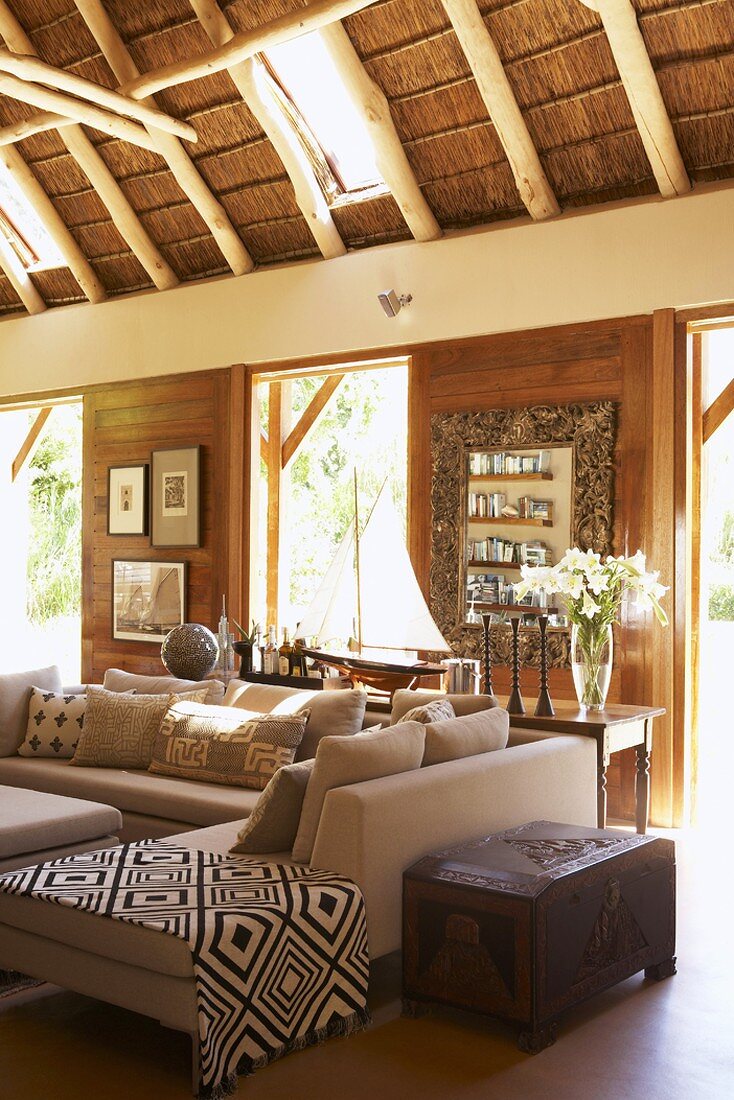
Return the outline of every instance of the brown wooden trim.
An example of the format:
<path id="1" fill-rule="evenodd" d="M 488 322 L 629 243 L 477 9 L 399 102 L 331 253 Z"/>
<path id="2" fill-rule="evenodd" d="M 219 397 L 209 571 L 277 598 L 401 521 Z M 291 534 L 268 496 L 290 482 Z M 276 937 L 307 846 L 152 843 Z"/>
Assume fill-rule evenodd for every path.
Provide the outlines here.
<path id="1" fill-rule="evenodd" d="M 40 409 L 23 442 L 16 456 L 12 462 L 11 473 L 11 481 L 15 481 L 19 474 L 38 446 L 42 432 L 52 412 L 52 407 L 46 406 Z"/>
<path id="2" fill-rule="evenodd" d="M 702 424 L 703 434 L 703 444 L 707 443 L 712 436 L 734 410 L 734 377 L 721 393 L 704 412 Z"/>
<path id="3" fill-rule="evenodd" d="M 721 303 L 705 306 L 698 306 L 680 309 L 676 311 L 676 321 L 700 327 L 704 329 L 706 320 L 734 319 L 734 302 Z"/>
<path id="4" fill-rule="evenodd" d="M 259 540 L 258 536 L 259 518 L 259 497 L 262 455 L 261 450 L 260 411 L 258 389 L 252 369 L 246 367 L 244 389 L 244 441 L 243 448 L 244 460 L 243 467 L 245 500 L 243 516 L 243 554 L 242 563 L 244 594 L 244 621 L 240 620 L 243 626 L 248 626 L 254 616 Z"/>
<path id="5" fill-rule="evenodd" d="M 94 575 L 93 564 L 95 537 L 94 529 L 95 509 L 95 490 L 94 486 L 95 452 L 94 430 L 95 414 L 95 400 L 93 395 L 85 395 L 83 403 L 82 454 L 82 559 L 81 582 L 82 606 L 81 605 L 82 643 L 81 677 L 85 683 L 93 680 L 94 636 Z"/>
<path id="6" fill-rule="evenodd" d="M 313 397 L 282 445 L 281 466 L 284 470 L 295 456 L 311 430 L 315 425 L 344 378 L 344 373 L 333 373 L 326 377 L 320 388 Z"/>
<path id="7" fill-rule="evenodd" d="M 283 388 L 287 383 L 273 382 L 269 389 L 267 464 L 267 558 L 266 607 L 267 625 L 277 625 L 279 605 L 280 554 L 281 488 L 282 476 L 283 396 Z"/>
<path id="8" fill-rule="evenodd" d="M 429 364 L 424 355 L 417 353 L 408 362 L 408 428 L 407 451 L 407 523 L 408 549 L 416 576 L 425 597 L 429 599 L 429 588 L 431 549 L 431 507 L 430 385 Z"/>
<path id="9" fill-rule="evenodd" d="M 700 646 L 701 624 L 701 542 L 703 439 L 703 380 L 705 368 L 705 342 L 700 332 L 695 332 L 688 338 L 688 428 L 690 440 L 687 450 L 690 457 L 687 486 L 687 514 L 689 526 L 689 537 L 687 550 L 689 607 L 686 664 L 688 670 L 687 697 L 689 719 L 690 789 L 690 814 L 692 823 L 696 822 L 699 743 Z"/>
<path id="10" fill-rule="evenodd" d="M 119 392 L 137 388 L 147 391 L 148 385 L 163 384 L 185 380 L 203 379 L 230 368 L 223 366 L 178 374 L 174 371 L 168 374 L 100 383 L 93 383 L 71 387 L 60 387 L 48 390 L 10 395 L 0 395 L 0 407 L 9 410 L 36 407 L 47 404 L 63 404 L 78 403 L 85 395 L 95 395 L 110 392 Z"/>
<path id="11" fill-rule="evenodd" d="M 691 550 L 692 513 L 689 503 L 689 483 L 695 458 L 691 451 L 691 398 L 687 327 L 676 320 L 674 333 L 675 407 L 674 469 L 674 545 L 675 567 L 671 582 L 672 602 L 671 624 L 673 649 L 673 683 L 674 705 L 672 720 L 673 767 L 672 771 L 673 821 L 675 828 L 688 825 L 690 810 L 690 762 L 691 756 L 690 655 L 691 594 L 690 579 L 692 571 Z"/>
<path id="12" fill-rule="evenodd" d="M 647 517 L 647 551 L 650 562 L 671 587 L 668 609 L 672 624 L 675 618 L 674 592 L 675 562 L 674 524 L 675 516 L 675 410 L 674 309 L 665 309 L 654 312 L 652 329 L 651 416 L 647 431 L 651 459 L 649 475 L 650 490 Z M 673 714 L 675 707 L 673 665 L 673 627 L 662 629 L 650 616 L 649 643 L 651 659 L 650 699 L 654 704 L 664 707 L 668 713 L 656 725 L 651 797 L 652 815 L 656 824 L 668 827 L 673 826 Z"/>
<path id="13" fill-rule="evenodd" d="M 228 604 L 230 617 L 245 625 L 246 601 L 246 581 L 245 564 L 248 553 L 245 538 L 245 519 L 248 503 L 246 485 L 246 391 L 249 385 L 245 365 L 239 364 L 230 368 L 230 377 L 228 407 L 229 430 L 227 519 L 228 523 L 227 571 Z"/>

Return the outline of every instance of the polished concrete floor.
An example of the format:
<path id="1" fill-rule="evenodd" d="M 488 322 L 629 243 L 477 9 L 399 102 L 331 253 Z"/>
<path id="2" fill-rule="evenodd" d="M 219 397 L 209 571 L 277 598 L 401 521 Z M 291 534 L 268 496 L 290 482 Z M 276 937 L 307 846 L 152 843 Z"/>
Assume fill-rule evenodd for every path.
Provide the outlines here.
<path id="1" fill-rule="evenodd" d="M 731 931 L 734 914 L 734 890 L 723 830 L 670 834 L 678 843 L 679 872 L 678 945 L 679 974 L 657 985 L 638 975 L 565 1015 L 556 1045 L 535 1057 L 518 1052 L 512 1030 L 501 1024 L 446 1010 L 416 1021 L 399 1017 L 399 961 L 396 956 L 374 963 L 371 1002 L 374 1024 L 364 1033 L 297 1053 L 241 1081 L 237 1096 L 254 1100 L 317 1098 L 321 1100 L 536 1100 L 722 1100 L 734 1097 L 734 956 Z M 46 985 L 0 1001 L 0 1097 L 21 1100 L 184 1100 L 190 1097 L 188 1041 L 182 1035 L 165 1030 L 153 1021 Z"/>

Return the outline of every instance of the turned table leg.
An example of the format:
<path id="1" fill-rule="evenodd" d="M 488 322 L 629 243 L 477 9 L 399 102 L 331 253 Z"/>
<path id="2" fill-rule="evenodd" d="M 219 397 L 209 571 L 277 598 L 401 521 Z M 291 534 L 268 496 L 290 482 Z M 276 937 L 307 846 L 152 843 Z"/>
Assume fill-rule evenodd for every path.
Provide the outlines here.
<path id="1" fill-rule="evenodd" d="M 602 739 L 600 736 L 597 740 L 597 827 L 602 829 L 606 827 L 607 805 L 607 787 L 606 764 L 606 756 Z"/>
<path id="2" fill-rule="evenodd" d="M 644 744 L 637 746 L 636 787 L 636 830 L 638 834 L 645 834 L 649 816 L 649 804 L 650 800 L 649 779 L 650 754 L 646 738 Z"/>

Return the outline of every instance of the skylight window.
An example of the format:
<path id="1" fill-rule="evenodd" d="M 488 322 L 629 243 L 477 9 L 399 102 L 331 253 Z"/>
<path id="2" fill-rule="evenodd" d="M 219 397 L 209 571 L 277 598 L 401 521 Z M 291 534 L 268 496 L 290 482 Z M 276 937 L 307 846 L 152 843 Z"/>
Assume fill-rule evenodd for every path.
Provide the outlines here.
<path id="1" fill-rule="evenodd" d="M 357 198 L 384 192 L 387 188 L 375 162 L 374 152 L 365 123 L 349 97 L 328 51 L 318 33 L 313 32 L 274 47 L 261 56 L 300 119 L 293 117 L 293 110 L 288 113 L 304 141 L 303 125 L 309 129 L 325 159 L 336 183 L 336 188 L 324 187 L 328 198 Z"/>
<path id="2" fill-rule="evenodd" d="M 64 266 L 65 262 L 61 254 L 33 209 L 28 202 L 12 176 L 4 167 L 0 164 L 0 231 L 7 240 L 23 266 L 27 271 L 36 271 Z"/>

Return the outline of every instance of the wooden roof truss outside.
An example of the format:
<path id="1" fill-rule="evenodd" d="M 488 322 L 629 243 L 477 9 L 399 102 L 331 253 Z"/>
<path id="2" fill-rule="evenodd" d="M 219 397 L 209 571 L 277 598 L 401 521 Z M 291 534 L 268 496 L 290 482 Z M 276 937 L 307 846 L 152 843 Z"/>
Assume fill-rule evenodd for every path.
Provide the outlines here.
<path id="1" fill-rule="evenodd" d="M 692 187 L 688 162 L 700 179 L 734 176 L 734 0 L 564 0 L 549 7 L 549 0 L 386 0 L 158 0 L 148 12 L 123 0 L 0 0 L 0 157 L 51 236 L 69 271 L 28 273 L 0 235 L 0 312 L 40 312 L 50 304 L 86 297 L 90 302 L 149 285 L 168 290 L 182 279 L 252 271 L 256 264 L 314 254 L 333 259 L 352 247 L 411 235 L 421 241 L 436 239 L 447 228 L 526 213 L 535 219 L 553 217 L 567 204 L 650 192 L 653 180 L 662 197 L 678 196 Z M 309 31 L 319 32 L 369 133 L 389 194 L 345 206 L 330 204 L 307 152 L 269 81 L 258 78 L 261 52 Z M 239 126 L 238 144 L 224 148 L 212 139 L 215 115 Z M 573 159 L 587 171 L 586 189 L 574 196 L 563 183 Z M 669 105 L 685 106 L 687 87 L 694 100 L 713 104 L 702 111 L 678 111 L 672 122 Z M 702 155 L 686 128 L 700 123 Z M 243 223 L 234 212 L 246 209 L 260 214 Z M 117 239 L 117 250 L 105 253 L 99 242 Z M 556 128 L 563 136 L 555 146 L 546 139 Z M 73 52 L 77 40 L 89 50 L 85 57 Z M 595 157 L 610 174 L 596 176 Z M 79 220 L 78 208 L 85 203 L 90 213 Z M 39 13 L 45 22 L 25 27 Z"/>

